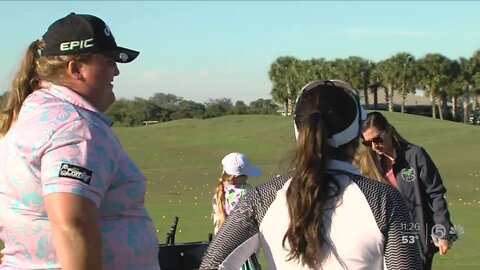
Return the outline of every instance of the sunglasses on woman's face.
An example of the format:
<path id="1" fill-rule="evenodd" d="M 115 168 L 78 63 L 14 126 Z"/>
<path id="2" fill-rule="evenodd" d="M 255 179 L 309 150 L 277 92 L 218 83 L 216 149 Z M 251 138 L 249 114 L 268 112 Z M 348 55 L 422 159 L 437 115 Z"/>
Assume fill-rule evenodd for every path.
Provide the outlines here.
<path id="1" fill-rule="evenodd" d="M 372 147 L 372 143 L 375 143 L 376 145 L 381 144 L 384 142 L 383 135 L 384 137 L 385 131 L 383 131 L 381 135 L 375 137 L 370 140 L 364 140 L 362 137 L 362 144 L 363 144 L 367 147 Z"/>

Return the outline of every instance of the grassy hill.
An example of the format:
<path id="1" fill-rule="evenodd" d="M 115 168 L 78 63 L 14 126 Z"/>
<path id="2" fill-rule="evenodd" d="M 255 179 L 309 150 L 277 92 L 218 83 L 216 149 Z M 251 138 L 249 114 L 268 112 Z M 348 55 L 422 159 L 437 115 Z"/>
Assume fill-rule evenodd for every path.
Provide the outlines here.
<path id="1" fill-rule="evenodd" d="M 289 124 L 285 118 L 273 116 L 230 116 L 205 120 L 181 120 L 143 127 L 133 128 L 116 128 L 115 130 L 126 150 L 140 167 L 147 178 L 147 206 L 159 230 L 159 238 L 162 243 L 175 215 L 180 217 L 177 235 L 177 241 L 186 241 L 205 240 L 212 229 L 211 208 L 211 202 L 214 190 L 221 172 L 221 166 L 220 162 L 224 155 L 233 151 L 240 151 L 245 153 L 250 157 L 252 162 L 261 167 L 263 171 L 262 176 L 256 179 L 250 179 L 250 183 L 257 184 L 270 178 L 283 171 L 279 162 L 293 150 L 292 132 L 288 130 Z"/>
<path id="2" fill-rule="evenodd" d="M 165 236 L 169 229 L 175 216 L 180 218 L 177 229 L 176 242 L 185 242 L 206 240 L 208 233 L 212 232 L 211 199 L 221 171 L 220 159 L 229 152 L 238 151 L 246 153 L 253 163 L 264 169 L 261 177 L 250 179 L 251 184 L 258 184 L 286 170 L 294 147 L 292 123 L 290 118 L 278 116 L 229 116 L 204 120 L 188 119 L 135 128 L 113 128 L 125 148 L 147 177 L 146 205 L 154 221 L 160 242 L 165 242 Z M 480 128 L 453 122 L 435 120 L 425 117 L 395 113 L 386 113 L 387 117 L 404 137 L 414 143 L 425 147 L 439 168 L 448 191 L 446 194 L 453 223 L 463 226 L 465 233 L 446 256 L 436 256 L 433 269 L 478 269 L 480 265 L 480 256 L 477 245 L 480 234 Z"/>
<path id="3" fill-rule="evenodd" d="M 290 118 L 278 116 L 228 116 L 205 120 L 195 120 L 189 119 L 136 128 L 114 128 L 126 150 L 141 168 L 147 178 L 147 191 L 146 204 L 156 225 L 160 242 L 164 242 L 166 234 L 175 215 L 180 217 L 176 238 L 176 242 L 206 240 L 208 233 L 212 231 L 211 200 L 221 170 L 220 159 L 229 152 L 238 151 L 246 153 L 254 163 L 263 168 L 263 174 L 258 179 L 249 179 L 252 184 L 260 183 L 286 170 L 294 147 L 292 123 Z M 479 164 L 480 144 L 480 128 L 453 122 L 435 120 L 426 117 L 393 113 L 386 113 L 387 117 L 402 135 L 407 139 L 426 148 L 439 168 L 448 191 L 447 196 L 453 223 L 461 225 L 465 229 L 465 233 L 460 241 L 456 243 L 447 256 L 438 256 L 434 263 L 434 269 L 478 269 L 480 262 L 476 241 L 480 235 L 480 168 Z"/>

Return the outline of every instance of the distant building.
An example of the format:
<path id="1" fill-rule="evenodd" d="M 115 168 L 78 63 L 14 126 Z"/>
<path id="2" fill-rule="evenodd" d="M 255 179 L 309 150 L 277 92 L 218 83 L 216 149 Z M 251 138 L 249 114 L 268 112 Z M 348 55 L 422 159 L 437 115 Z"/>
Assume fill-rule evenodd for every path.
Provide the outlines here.
<path id="1" fill-rule="evenodd" d="M 145 121 L 141 122 L 143 123 L 143 125 L 147 126 L 153 124 L 158 124 L 159 122 L 160 121 L 151 120 L 147 120 L 149 121 Z"/>
<path id="2" fill-rule="evenodd" d="M 424 96 L 416 95 L 411 93 L 407 93 L 405 99 L 405 112 L 410 114 L 431 115 L 431 102 L 429 98 Z M 371 110 L 375 109 L 378 110 L 388 110 L 388 101 L 385 90 L 380 88 L 377 92 L 377 104 L 374 108 L 374 94 L 370 91 L 368 97 L 369 105 L 365 105 L 365 99 L 362 92 L 360 92 L 360 99 L 361 103 L 366 109 Z M 393 107 L 394 111 L 401 112 L 402 96 L 401 92 L 396 91 L 395 90 L 393 100 Z"/>
<path id="3" fill-rule="evenodd" d="M 415 114 L 431 116 L 431 103 L 430 98 L 419 95 L 408 93 L 405 98 L 405 112 L 411 114 Z M 374 108 L 374 95 L 371 91 L 368 98 L 369 102 L 368 106 L 365 105 L 365 100 L 363 94 L 363 92 L 359 92 L 360 96 L 360 100 L 365 109 L 370 110 L 388 110 L 388 103 L 384 89 L 380 88 L 377 92 L 377 104 Z M 395 91 L 393 99 L 393 107 L 394 111 L 401 112 L 402 97 L 401 92 Z M 286 113 L 284 104 L 278 104 L 280 108 L 277 111 L 277 113 L 283 116 L 287 116 L 291 114 Z"/>

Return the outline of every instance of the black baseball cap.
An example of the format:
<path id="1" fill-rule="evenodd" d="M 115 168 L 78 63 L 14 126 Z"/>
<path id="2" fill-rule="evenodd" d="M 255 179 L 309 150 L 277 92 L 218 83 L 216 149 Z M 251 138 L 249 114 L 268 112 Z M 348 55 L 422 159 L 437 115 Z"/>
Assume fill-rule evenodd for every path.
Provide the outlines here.
<path id="1" fill-rule="evenodd" d="M 42 56 L 51 56 L 66 55 L 90 52 L 99 52 L 108 54 L 118 62 L 125 63 L 133 61 L 139 55 L 138 51 L 133 50 L 117 46 L 113 35 L 106 23 L 96 16 L 84 14 L 76 14 L 72 12 L 65 17 L 58 20 L 49 26 L 47 32 L 42 36 L 46 46 L 42 52 Z"/>

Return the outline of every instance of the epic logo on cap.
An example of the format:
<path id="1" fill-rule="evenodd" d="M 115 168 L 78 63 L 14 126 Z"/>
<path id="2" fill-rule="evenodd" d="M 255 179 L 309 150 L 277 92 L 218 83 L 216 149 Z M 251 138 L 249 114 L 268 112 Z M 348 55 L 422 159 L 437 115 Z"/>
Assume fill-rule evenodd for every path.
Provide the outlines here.
<path id="1" fill-rule="evenodd" d="M 92 38 L 88 39 L 75 41 L 72 41 L 64 42 L 60 44 L 60 51 L 68 51 L 76 49 L 80 49 L 92 47 L 94 45 L 93 40 L 94 42 L 94 38 Z"/>

